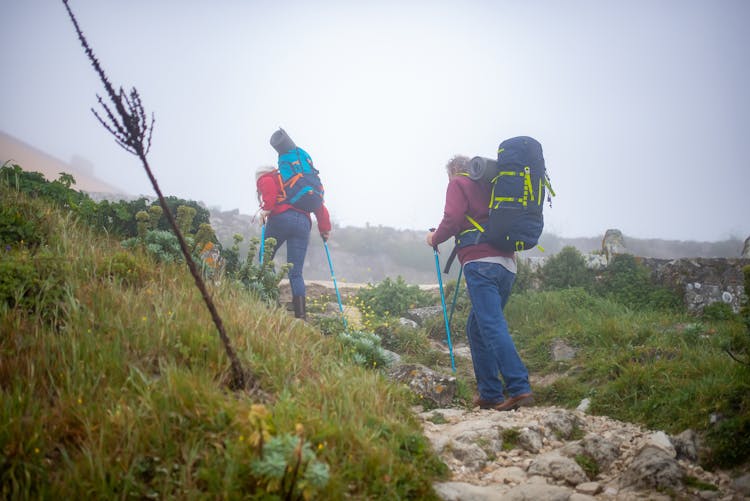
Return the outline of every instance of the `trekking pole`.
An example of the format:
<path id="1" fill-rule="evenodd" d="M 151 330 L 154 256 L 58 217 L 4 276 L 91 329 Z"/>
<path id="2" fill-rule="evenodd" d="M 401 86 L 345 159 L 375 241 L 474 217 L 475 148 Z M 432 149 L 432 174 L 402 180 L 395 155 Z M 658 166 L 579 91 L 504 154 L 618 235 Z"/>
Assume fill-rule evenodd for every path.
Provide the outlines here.
<path id="1" fill-rule="evenodd" d="M 342 320 L 345 330 L 349 329 L 348 328 L 347 323 L 344 314 L 342 303 L 337 284 L 332 263 L 328 246 L 326 240 L 324 240 L 324 246 L 326 253 L 331 275 L 335 290 L 340 311 Z"/>
<path id="2" fill-rule="evenodd" d="M 259 263 L 262 267 L 264 259 L 265 239 L 265 230 L 266 226 L 264 223 L 261 228 L 261 242 L 260 246 Z"/>
<path id="3" fill-rule="evenodd" d="M 452 370 L 454 373 L 456 370 L 450 332 L 450 328 L 448 315 L 445 300 L 440 266 L 437 245 L 434 245 L 433 247 L 438 280 L 442 307 L 446 331 L 447 339 L 450 355 Z M 431 228 L 429 231 L 434 232 L 435 228 Z"/>
<path id="4" fill-rule="evenodd" d="M 449 318 L 449 325 L 452 321 L 452 317 L 454 312 L 458 294 L 459 292 L 462 273 L 462 267 L 460 267 L 459 270 L 459 274 L 457 279 L 456 286 L 453 299 L 450 313 Z"/>

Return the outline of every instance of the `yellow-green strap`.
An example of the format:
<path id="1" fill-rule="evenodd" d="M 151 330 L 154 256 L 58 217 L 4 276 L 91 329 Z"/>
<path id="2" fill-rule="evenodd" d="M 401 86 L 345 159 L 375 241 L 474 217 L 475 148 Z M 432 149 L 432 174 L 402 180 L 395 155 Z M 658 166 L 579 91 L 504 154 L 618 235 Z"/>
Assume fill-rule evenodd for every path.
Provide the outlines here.
<path id="1" fill-rule="evenodd" d="M 546 187 L 550 192 L 552 196 L 556 196 L 556 195 L 552 187 L 548 176 L 545 173 L 545 178 L 544 183 Z"/>
<path id="2" fill-rule="evenodd" d="M 534 201 L 533 184 L 532 186 L 530 171 L 530 167 L 526 166 L 524 169 L 524 198 L 523 205 L 526 206 L 527 204 L 527 196 L 530 196 L 531 200 Z"/>
<path id="3" fill-rule="evenodd" d="M 466 214 L 466 219 L 478 230 L 483 233 L 485 231 L 483 227 L 474 219 L 470 216 Z"/>

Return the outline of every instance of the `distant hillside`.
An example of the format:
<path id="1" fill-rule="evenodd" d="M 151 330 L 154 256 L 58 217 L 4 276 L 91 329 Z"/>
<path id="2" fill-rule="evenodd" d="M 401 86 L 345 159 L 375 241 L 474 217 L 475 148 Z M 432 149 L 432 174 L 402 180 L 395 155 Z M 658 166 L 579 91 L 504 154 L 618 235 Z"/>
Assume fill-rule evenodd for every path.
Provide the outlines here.
<path id="1" fill-rule="evenodd" d="M 424 244 L 425 231 L 403 230 L 380 226 L 370 226 L 365 228 L 353 227 L 334 227 L 329 243 L 335 274 L 339 281 L 377 283 L 387 277 L 401 276 L 409 283 L 435 283 L 437 279 L 433 251 Z M 733 238 L 717 242 L 706 242 L 634 238 L 624 235 L 626 249 L 636 256 L 666 259 L 709 257 L 739 258 L 744 244 L 744 239 Z M 260 227 L 250 216 L 234 211 L 222 211 L 210 209 L 212 226 L 223 245 L 231 247 L 233 234 L 241 234 L 245 239 L 243 250 L 251 237 L 260 237 Z M 540 242 L 545 252 L 536 249 L 526 252 L 523 256 L 552 256 L 566 246 L 572 246 L 584 253 L 601 250 L 604 228 L 602 234 L 588 238 L 566 238 L 544 233 Z M 330 279 L 330 273 L 324 248 L 318 235 L 312 231 L 304 272 L 307 279 Z M 452 248 L 450 242 L 440 246 L 440 263 L 442 268 Z M 458 266 L 453 266 L 449 278 L 457 278 Z M 285 252 L 282 248 L 282 260 Z"/>
<path id="2" fill-rule="evenodd" d="M 62 172 L 72 175 L 76 180 L 75 189 L 95 194 L 125 195 L 125 191 L 99 179 L 94 175 L 93 166 L 86 159 L 79 157 L 74 157 L 69 164 L 54 157 L 20 140 L 0 131 L 0 164 L 8 162 L 20 165 L 26 171 L 40 172 L 49 181 L 56 180 Z"/>

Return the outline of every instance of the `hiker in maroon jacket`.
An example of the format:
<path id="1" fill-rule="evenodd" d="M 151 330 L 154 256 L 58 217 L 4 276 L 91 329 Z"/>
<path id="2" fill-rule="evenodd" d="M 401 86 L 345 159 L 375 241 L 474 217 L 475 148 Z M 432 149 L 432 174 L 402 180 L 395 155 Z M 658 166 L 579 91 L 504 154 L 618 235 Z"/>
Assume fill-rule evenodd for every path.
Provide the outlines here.
<path id="1" fill-rule="evenodd" d="M 462 266 L 472 306 L 466 327 L 479 394 L 474 403 L 481 408 L 505 411 L 534 403 L 527 370 L 518 353 L 509 333 L 503 310 L 509 298 L 517 269 L 514 252 L 504 252 L 481 240 L 480 231 L 469 232 L 473 236 L 464 238 L 456 253 Z M 447 165 L 449 180 L 443 219 L 435 231 L 427 233 L 426 242 L 432 247 L 475 227 L 469 217 L 482 225 L 487 220 L 491 188 L 489 182 L 472 180 L 466 174 L 470 158 L 456 155 Z"/>

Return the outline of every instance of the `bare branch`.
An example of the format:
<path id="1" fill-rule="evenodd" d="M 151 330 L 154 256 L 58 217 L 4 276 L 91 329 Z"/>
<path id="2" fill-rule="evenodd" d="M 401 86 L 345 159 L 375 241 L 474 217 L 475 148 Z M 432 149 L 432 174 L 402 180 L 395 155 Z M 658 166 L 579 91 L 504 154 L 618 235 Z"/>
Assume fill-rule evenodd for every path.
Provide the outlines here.
<path id="1" fill-rule="evenodd" d="M 230 384 L 233 389 L 257 388 L 257 384 L 243 368 L 225 331 L 223 323 L 192 256 L 184 237 L 179 229 L 155 178 L 146 157 L 151 145 L 154 120 L 153 113 L 149 124 L 139 93 L 133 87 L 128 95 L 121 86 L 119 92 L 115 92 L 105 73 L 83 34 L 73 13 L 68 4 L 68 0 L 62 0 L 73 24 L 82 46 L 104 86 L 117 114 L 116 115 L 98 94 L 98 101 L 104 110 L 106 119 L 92 109 L 95 116 L 105 129 L 113 135 L 117 144 L 140 159 L 152 185 L 165 215 L 178 240 L 183 255 L 196 284 L 210 313 L 231 364 L 232 380 Z"/>

